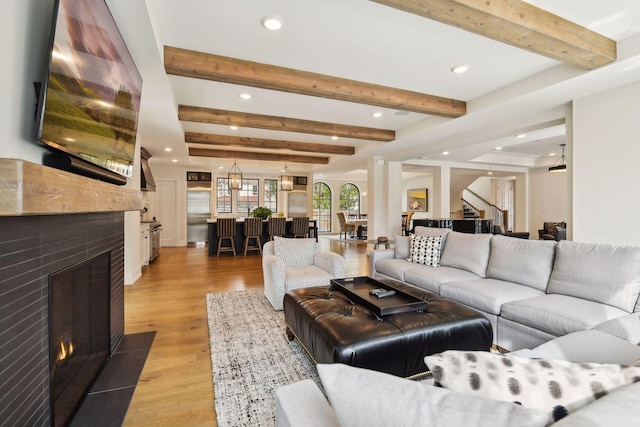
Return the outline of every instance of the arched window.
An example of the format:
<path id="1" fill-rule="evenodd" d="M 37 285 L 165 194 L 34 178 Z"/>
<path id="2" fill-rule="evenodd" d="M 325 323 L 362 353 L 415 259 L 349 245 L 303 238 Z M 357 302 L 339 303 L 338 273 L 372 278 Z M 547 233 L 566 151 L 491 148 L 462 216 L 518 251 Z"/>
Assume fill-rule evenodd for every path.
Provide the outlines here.
<path id="1" fill-rule="evenodd" d="M 357 186 L 351 183 L 347 183 L 342 186 L 340 190 L 339 201 L 340 209 L 345 212 L 349 216 L 353 216 L 358 217 L 360 213 L 360 192 Z"/>
<path id="2" fill-rule="evenodd" d="M 331 232 L 331 190 L 327 184 L 320 182 L 318 182 L 313 184 L 313 218 L 317 220 L 318 228 L 319 232 Z"/>

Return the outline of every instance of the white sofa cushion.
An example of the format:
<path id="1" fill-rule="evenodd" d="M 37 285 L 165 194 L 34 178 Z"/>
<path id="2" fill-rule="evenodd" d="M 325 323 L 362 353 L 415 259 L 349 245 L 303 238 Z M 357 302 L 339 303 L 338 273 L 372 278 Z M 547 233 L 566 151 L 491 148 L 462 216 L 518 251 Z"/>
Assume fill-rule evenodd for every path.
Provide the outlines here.
<path id="1" fill-rule="evenodd" d="M 400 281 L 405 281 L 405 272 L 408 270 L 417 266 L 417 264 L 410 262 L 404 259 L 391 258 L 393 259 L 382 259 L 377 261 L 375 265 L 376 272 Z M 432 268 L 426 266 L 424 268 Z"/>
<path id="2" fill-rule="evenodd" d="M 470 352 L 451 350 L 425 357 L 425 362 L 433 374 L 436 383 L 450 390 L 507 402 L 517 402 L 525 407 L 548 411 L 554 420 L 558 420 L 603 396 L 609 391 L 631 383 L 640 380 L 640 368 L 614 364 L 574 363 L 560 360 L 532 359 L 514 356 L 508 357 L 488 352 Z"/>
<path id="3" fill-rule="evenodd" d="M 478 275 L 462 269 L 441 266 L 436 268 L 425 266 L 416 266 L 415 263 L 413 267 L 404 271 L 404 281 L 432 292 L 440 294 L 440 288 L 443 283 L 456 281 L 456 282 L 482 279 Z"/>
<path id="4" fill-rule="evenodd" d="M 395 254 L 395 258 L 402 259 L 407 259 L 410 255 L 410 242 L 411 244 L 410 236 L 394 235 Z"/>
<path id="5" fill-rule="evenodd" d="M 514 301 L 503 304 L 501 314 L 502 318 L 540 330 L 556 336 L 560 336 L 579 331 L 588 330 L 601 323 L 628 314 L 618 308 L 578 298 L 556 294 L 548 294 L 538 297 Z"/>
<path id="6" fill-rule="evenodd" d="M 491 242 L 491 251 L 487 271 L 487 277 L 525 285 L 544 291 L 547 287 L 554 263 L 556 241 L 527 240 L 495 235 Z"/>
<path id="7" fill-rule="evenodd" d="M 509 353 L 506 356 L 518 356 L 530 358 L 538 358 L 564 360 L 573 362 L 610 363 L 631 366 L 640 356 L 640 347 L 627 341 L 600 331 L 589 330 L 573 333 L 553 339 L 532 349 L 524 349 Z"/>
<path id="8" fill-rule="evenodd" d="M 318 364 L 317 369 L 330 402 L 342 427 L 401 426 L 411 427 L 416 426 L 446 427 L 467 425 L 484 427 L 545 426 L 549 420 L 549 415 L 543 411 L 524 407 L 511 403 L 497 401 L 450 391 L 371 370 L 362 369 L 340 364 Z"/>
<path id="9" fill-rule="evenodd" d="M 640 312 L 636 312 L 604 322 L 595 326 L 593 329 L 607 333 L 628 341 L 636 345 L 640 346 Z"/>
<path id="10" fill-rule="evenodd" d="M 488 234 L 470 234 L 451 231 L 447 236 L 446 242 L 442 251 L 440 263 L 443 266 L 459 268 L 472 272 L 482 277 L 486 277 L 487 266 L 490 253 L 490 244 L 492 235 Z"/>
<path id="11" fill-rule="evenodd" d="M 543 291 L 519 284 L 493 279 L 486 279 L 458 282 L 451 282 L 442 284 L 440 288 L 440 295 L 444 297 L 491 314 L 499 315 L 502 307 L 505 303 L 517 300 L 530 298 L 542 295 L 545 295 Z"/>
<path id="12" fill-rule="evenodd" d="M 548 293 L 567 295 L 602 303 L 617 307 L 630 313 L 634 311 L 640 290 L 640 247 L 619 246 L 600 244 L 580 243 L 563 240 L 558 243 L 555 263 L 548 287 Z"/>

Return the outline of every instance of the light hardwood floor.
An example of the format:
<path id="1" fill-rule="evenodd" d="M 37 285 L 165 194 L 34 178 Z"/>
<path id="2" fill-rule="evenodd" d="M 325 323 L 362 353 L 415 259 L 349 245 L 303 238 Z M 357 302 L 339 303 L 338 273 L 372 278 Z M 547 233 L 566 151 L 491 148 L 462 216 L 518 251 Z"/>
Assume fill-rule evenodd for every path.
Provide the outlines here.
<path id="1" fill-rule="evenodd" d="M 181 247 L 176 248 L 162 248 L 160 255 L 149 267 L 145 267 L 141 278 L 134 285 L 125 287 L 125 333 L 129 334 L 156 330 L 157 333 L 125 420 L 124 426 L 216 426 L 205 298 L 206 293 L 233 291 L 264 287 L 260 255 L 209 257 L 207 247 Z M 321 250 L 329 250 L 342 254 L 346 260 L 346 276 L 368 275 L 367 246 L 341 243 L 320 237 Z"/>

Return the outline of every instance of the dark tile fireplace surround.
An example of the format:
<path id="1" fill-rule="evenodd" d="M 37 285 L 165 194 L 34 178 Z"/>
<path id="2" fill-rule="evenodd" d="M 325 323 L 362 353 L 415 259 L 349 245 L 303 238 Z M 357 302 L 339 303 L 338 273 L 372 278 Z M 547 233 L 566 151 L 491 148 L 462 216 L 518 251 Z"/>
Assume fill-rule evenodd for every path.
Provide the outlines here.
<path id="1" fill-rule="evenodd" d="M 0 426 L 52 426 L 49 375 L 49 279 L 52 274 L 108 251 L 110 277 L 103 282 L 110 288 L 102 295 L 109 294 L 108 323 L 104 330 L 109 336 L 110 358 L 101 370 L 69 425 L 113 426 L 121 425 L 156 332 L 124 335 L 124 212 L 139 210 L 142 204 L 141 192 L 108 184 L 17 159 L 0 159 Z"/>
<path id="2" fill-rule="evenodd" d="M 153 333 L 124 336 L 124 212 L 101 213 L 0 217 L 0 426 L 47 426 L 52 424 L 50 417 L 48 295 L 49 274 L 86 260 L 106 251 L 110 251 L 110 345 L 113 356 L 92 388 L 106 390 L 115 389 L 115 393 L 95 393 L 104 400 L 97 400 L 89 394 L 71 425 L 76 425 L 79 418 L 91 419 L 97 415 L 118 425 L 118 417 L 112 415 L 117 406 L 127 408 L 153 338 Z M 92 423 L 83 425 L 109 425 L 109 423 Z M 129 379 L 123 379 L 122 370 Z"/>

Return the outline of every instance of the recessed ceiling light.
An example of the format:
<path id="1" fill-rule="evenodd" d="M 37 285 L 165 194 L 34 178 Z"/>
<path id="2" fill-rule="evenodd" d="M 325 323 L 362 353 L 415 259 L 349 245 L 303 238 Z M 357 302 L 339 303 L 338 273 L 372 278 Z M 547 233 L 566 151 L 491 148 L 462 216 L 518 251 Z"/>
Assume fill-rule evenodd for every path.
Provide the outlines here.
<path id="1" fill-rule="evenodd" d="M 252 95 L 248 93 L 244 93 L 240 94 L 240 97 L 245 100 L 248 100 L 252 98 Z"/>
<path id="2" fill-rule="evenodd" d="M 176 163 L 179 161 L 176 159 L 172 159 L 172 162 Z"/>
<path id="3" fill-rule="evenodd" d="M 495 147 L 495 150 L 499 151 L 503 149 L 503 147 Z"/>
<path id="4" fill-rule="evenodd" d="M 488 174 L 489 175 L 493 175 L 493 172 L 489 171 Z"/>
<path id="5" fill-rule="evenodd" d="M 219 166 L 218 169 L 221 170 L 225 168 L 223 166 Z"/>
<path id="6" fill-rule="evenodd" d="M 230 129 L 234 130 L 238 130 L 238 126 L 233 125 L 229 127 L 231 128 Z"/>
<path id="7" fill-rule="evenodd" d="M 554 156 L 557 154 L 555 152 L 551 152 L 547 155 L 550 156 Z"/>
<path id="8" fill-rule="evenodd" d="M 451 72 L 455 73 L 456 74 L 461 74 L 466 72 L 467 70 L 468 72 L 469 66 L 467 65 L 459 65 L 451 68 Z"/>
<path id="9" fill-rule="evenodd" d="M 163 149 L 165 150 L 163 151 L 167 152 L 171 152 L 172 150 L 173 149 L 168 147 Z"/>
<path id="10" fill-rule="evenodd" d="M 397 116 L 405 116 L 410 114 L 410 111 L 400 110 L 393 113 Z"/>
<path id="11" fill-rule="evenodd" d="M 448 155 L 451 153 L 448 151 L 443 151 L 442 154 L 444 155 Z"/>
<path id="12" fill-rule="evenodd" d="M 282 18 L 274 15 L 269 15 L 271 16 L 266 16 L 262 18 L 261 22 L 264 27 L 270 30 L 275 31 L 279 30 L 283 27 L 284 21 Z"/>
<path id="13" fill-rule="evenodd" d="M 517 134 L 516 137 L 517 138 L 521 139 L 526 137 L 528 135 L 525 133 L 520 133 L 522 134 Z"/>
<path id="14" fill-rule="evenodd" d="M 331 139 L 333 140 L 337 140 L 340 138 L 337 136 L 332 136 Z"/>
<path id="15" fill-rule="evenodd" d="M 371 114 L 373 116 L 371 117 L 378 118 L 382 116 L 382 113 L 380 112 L 375 112 Z"/>

